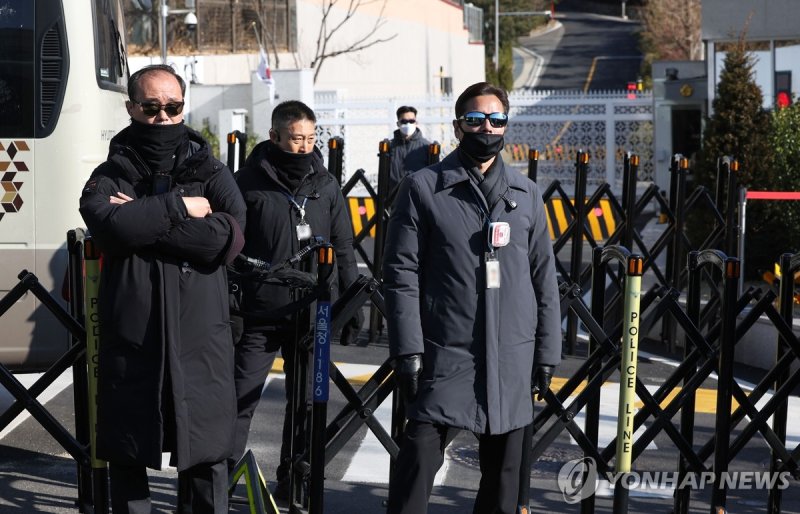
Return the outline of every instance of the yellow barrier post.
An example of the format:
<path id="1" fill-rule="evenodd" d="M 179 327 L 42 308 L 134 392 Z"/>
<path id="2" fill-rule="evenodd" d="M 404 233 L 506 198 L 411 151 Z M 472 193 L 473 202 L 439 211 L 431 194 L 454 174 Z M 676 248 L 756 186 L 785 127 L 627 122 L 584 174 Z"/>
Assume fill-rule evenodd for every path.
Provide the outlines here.
<path id="1" fill-rule="evenodd" d="M 635 396 L 639 331 L 640 296 L 643 267 L 643 257 L 631 254 L 628 258 L 625 285 L 623 332 L 623 340 L 621 348 L 620 386 L 618 420 L 616 462 L 616 472 L 623 474 L 615 484 L 613 514 L 624 514 L 628 512 L 628 503 L 629 491 L 626 485 L 626 476 L 631 470 L 631 458 L 633 450 L 633 436 L 636 394 Z"/>
<path id="2" fill-rule="evenodd" d="M 100 275 L 100 253 L 93 241 L 88 237 L 84 243 L 84 287 L 86 346 L 86 352 L 88 392 L 88 408 L 90 443 L 90 459 L 92 471 L 93 495 L 95 512 L 103 513 L 109 511 L 107 492 L 108 475 L 106 462 L 97 458 L 96 453 L 97 425 L 97 383 L 99 370 L 98 365 L 98 356 L 100 341 L 100 328 L 98 309 L 98 299 Z"/>

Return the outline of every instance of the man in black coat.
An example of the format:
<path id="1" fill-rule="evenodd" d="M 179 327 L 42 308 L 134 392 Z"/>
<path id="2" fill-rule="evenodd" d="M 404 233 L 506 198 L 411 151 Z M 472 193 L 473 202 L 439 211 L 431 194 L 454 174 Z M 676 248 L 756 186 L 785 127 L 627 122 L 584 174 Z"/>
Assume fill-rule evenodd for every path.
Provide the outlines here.
<path id="1" fill-rule="evenodd" d="M 390 144 L 391 152 L 391 164 L 389 178 L 389 186 L 388 190 L 392 199 L 397 186 L 405 176 L 428 165 L 429 141 L 423 137 L 421 130 L 417 127 L 417 109 L 412 106 L 400 106 L 396 112 L 398 129 L 394 131 L 393 138 Z"/>
<path id="2" fill-rule="evenodd" d="M 402 181 L 389 222 L 383 270 L 389 345 L 400 390 L 407 403 L 408 422 L 389 489 L 388 514 L 425 514 L 437 470 L 443 463 L 446 442 L 457 430 L 469 430 L 478 435 L 481 479 L 473 513 L 515 514 L 516 510 L 524 427 L 532 423 L 532 389 L 547 390 L 561 351 L 560 306 L 554 257 L 542 199 L 536 184 L 505 166 L 500 155 L 510 106 L 505 91 L 482 81 L 467 88 L 456 101 L 453 127 L 460 146 L 439 163 L 413 173 Z"/>
<path id="3" fill-rule="evenodd" d="M 231 456 L 235 415 L 232 346 L 226 268 L 243 246 L 244 203 L 230 171 L 212 156 L 206 140 L 183 124 L 184 81 L 168 66 L 155 64 L 130 76 L 126 106 L 132 123 L 111 140 L 108 159 L 93 172 L 82 193 L 79 208 L 92 237 L 103 253 L 99 294 L 100 333 L 98 395 L 97 456 L 109 462 L 113 513 L 149 513 L 151 504 L 146 467 L 162 469 L 162 452 L 171 452 L 171 462 L 179 471 L 178 513 L 227 514 L 227 458 Z"/>
<path id="4" fill-rule="evenodd" d="M 334 177 L 324 167 L 321 155 L 315 146 L 316 134 L 316 116 L 308 106 L 298 101 L 285 101 L 273 110 L 269 140 L 256 145 L 237 175 L 237 182 L 247 205 L 246 243 L 243 252 L 247 256 L 275 264 L 283 263 L 317 235 L 334 246 L 337 275 L 332 279 L 342 292 L 357 279 L 358 275 L 353 246 L 353 232 L 341 190 Z M 292 303 L 291 291 L 286 287 L 248 281 L 243 288 L 242 310 L 244 314 L 243 334 L 235 349 L 235 374 L 238 410 L 234 451 L 234 457 L 239 458 L 245 450 L 251 419 L 260 399 L 265 381 L 279 349 L 284 360 L 287 404 L 282 437 L 281 460 L 276 472 L 278 483 L 275 496 L 280 499 L 288 497 L 291 425 L 290 405 L 294 378 L 295 328 L 290 315 L 270 320 L 259 319 L 259 315 L 267 315 Z M 356 340 L 362 321 L 360 309 L 358 315 L 345 326 L 340 339 L 343 345 Z M 307 319 L 304 329 L 311 328 Z"/>

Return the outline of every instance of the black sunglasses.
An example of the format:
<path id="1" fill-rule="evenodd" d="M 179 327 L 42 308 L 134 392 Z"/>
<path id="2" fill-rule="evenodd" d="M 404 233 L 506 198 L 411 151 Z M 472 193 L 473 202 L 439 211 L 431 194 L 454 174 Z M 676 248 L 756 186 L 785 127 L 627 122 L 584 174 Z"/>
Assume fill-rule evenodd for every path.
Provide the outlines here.
<path id="1" fill-rule="evenodd" d="M 458 118 L 458 120 L 463 120 L 467 126 L 476 127 L 481 126 L 486 119 L 488 118 L 490 125 L 495 128 L 505 127 L 508 122 L 508 115 L 501 112 L 496 112 L 488 114 L 481 112 L 474 111 L 466 113 Z"/>
<path id="2" fill-rule="evenodd" d="M 149 117 L 157 116 L 162 109 L 168 116 L 172 117 L 176 116 L 182 112 L 184 106 L 184 102 L 171 102 L 163 105 L 155 102 L 138 102 L 131 100 L 131 102 L 140 106 L 144 114 Z"/>
<path id="3" fill-rule="evenodd" d="M 402 120 L 398 120 L 398 123 L 403 125 L 408 124 L 412 124 L 416 123 L 416 119 L 400 119 Z"/>

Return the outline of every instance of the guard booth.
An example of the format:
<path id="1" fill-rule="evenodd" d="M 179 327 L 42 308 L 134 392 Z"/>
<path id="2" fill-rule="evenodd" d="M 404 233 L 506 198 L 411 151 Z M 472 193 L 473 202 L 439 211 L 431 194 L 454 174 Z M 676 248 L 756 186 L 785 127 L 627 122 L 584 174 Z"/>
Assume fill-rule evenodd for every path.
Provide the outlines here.
<path id="1" fill-rule="evenodd" d="M 652 67 L 654 112 L 655 182 L 663 190 L 669 190 L 669 171 L 671 155 L 680 154 L 691 159 L 701 148 L 703 123 L 708 111 L 708 92 L 705 61 L 655 61 Z"/>

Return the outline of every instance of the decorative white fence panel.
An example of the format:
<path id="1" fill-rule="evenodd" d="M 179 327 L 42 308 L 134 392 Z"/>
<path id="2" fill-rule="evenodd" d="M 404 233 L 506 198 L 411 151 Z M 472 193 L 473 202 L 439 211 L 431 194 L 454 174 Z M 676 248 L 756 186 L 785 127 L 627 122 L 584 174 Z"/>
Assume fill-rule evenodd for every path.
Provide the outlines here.
<path id="1" fill-rule="evenodd" d="M 590 154 L 589 185 L 608 182 L 616 192 L 621 190 L 623 155 L 628 151 L 637 153 L 641 159 L 639 181 L 654 181 L 653 148 L 653 103 L 650 91 L 631 94 L 626 91 L 594 92 L 586 93 L 578 92 L 553 91 L 514 93 L 510 95 L 510 120 L 505 137 L 504 161 L 524 174 L 527 170 L 529 149 L 539 149 L 538 182 L 544 187 L 556 178 L 567 187 L 573 182 L 575 153 L 580 149 Z M 391 138 L 396 125 L 395 111 L 399 106 L 410 105 L 416 107 L 419 127 L 427 139 L 441 143 L 443 157 L 458 145 L 453 133 L 454 97 L 407 98 L 340 100 L 332 93 L 317 93 L 315 100 L 319 140 L 323 153 L 327 154 L 327 141 L 334 136 L 342 136 L 345 142 L 343 167 L 345 179 L 358 169 L 364 169 L 369 181 L 375 186 L 377 182 L 378 143 L 385 138 Z M 353 194 L 361 194 L 364 190 L 355 190 Z"/>

